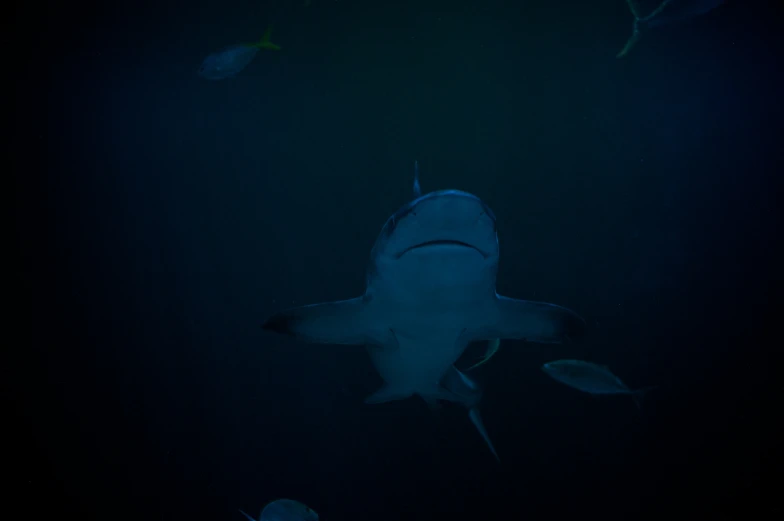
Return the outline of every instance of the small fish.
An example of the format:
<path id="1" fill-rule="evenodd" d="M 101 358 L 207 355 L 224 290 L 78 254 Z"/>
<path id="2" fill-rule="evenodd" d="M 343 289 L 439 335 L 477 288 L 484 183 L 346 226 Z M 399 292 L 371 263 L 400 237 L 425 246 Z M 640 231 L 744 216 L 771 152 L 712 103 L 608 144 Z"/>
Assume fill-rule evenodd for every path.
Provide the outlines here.
<path id="1" fill-rule="evenodd" d="M 297 501 L 288 499 L 279 499 L 268 504 L 262 511 L 258 521 L 318 521 L 319 517 L 317 513 L 305 505 Z M 250 521 L 257 521 L 242 510 L 238 510 Z"/>
<path id="2" fill-rule="evenodd" d="M 542 368 L 544 372 L 557 381 L 573 388 L 593 395 L 610 394 L 623 394 L 630 395 L 639 409 L 641 410 L 641 400 L 644 394 L 656 388 L 656 386 L 647 387 L 635 390 L 630 389 L 615 375 L 606 366 L 584 361 L 567 359 L 545 363 Z"/>
<path id="3" fill-rule="evenodd" d="M 227 47 L 219 52 L 210 54 L 205 58 L 200 67 L 198 73 L 201 77 L 211 80 L 219 80 L 228 78 L 234 76 L 244 69 L 255 57 L 259 49 L 278 50 L 282 48 L 270 41 L 271 33 L 271 26 L 269 26 L 260 41 L 253 43 L 236 45 Z"/>
<path id="4" fill-rule="evenodd" d="M 641 16 L 634 0 L 626 0 L 634 17 L 633 33 L 627 41 L 623 49 L 617 54 L 615 58 L 621 58 L 627 55 L 630 51 L 639 41 L 643 34 L 654 28 L 685 21 L 706 13 L 722 4 L 726 0 L 665 0 L 652 12 L 646 16 Z"/>

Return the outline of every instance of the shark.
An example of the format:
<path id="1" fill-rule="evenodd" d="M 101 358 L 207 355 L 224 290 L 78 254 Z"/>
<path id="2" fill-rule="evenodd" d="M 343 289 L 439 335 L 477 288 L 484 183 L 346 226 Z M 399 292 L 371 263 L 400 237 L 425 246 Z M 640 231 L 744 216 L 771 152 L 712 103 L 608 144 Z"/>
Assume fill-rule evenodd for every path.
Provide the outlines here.
<path id="1" fill-rule="evenodd" d="M 283 309 L 264 320 L 261 329 L 310 343 L 364 347 L 384 384 L 364 400 L 366 404 L 379 404 L 418 396 L 431 406 L 443 400 L 468 407 L 470 418 L 497 458 L 478 413 L 480 392 L 476 384 L 455 368 L 454 364 L 471 342 L 510 339 L 537 343 L 556 344 L 582 337 L 586 323 L 575 311 L 550 303 L 517 299 L 497 294 L 496 287 L 499 259 L 499 246 L 496 216 L 487 204 L 475 195 L 454 188 L 422 194 L 419 181 L 418 161 L 414 164 L 413 198 L 387 219 L 371 250 L 364 293 L 352 298 Z"/>

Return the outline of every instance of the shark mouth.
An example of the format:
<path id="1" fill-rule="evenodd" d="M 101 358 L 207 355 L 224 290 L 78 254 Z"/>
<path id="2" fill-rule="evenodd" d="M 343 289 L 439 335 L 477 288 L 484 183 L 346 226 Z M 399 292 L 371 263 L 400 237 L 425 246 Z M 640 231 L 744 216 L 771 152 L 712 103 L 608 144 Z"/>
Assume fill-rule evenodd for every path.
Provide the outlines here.
<path id="1" fill-rule="evenodd" d="M 481 254 L 483 258 L 486 258 L 486 254 L 471 244 L 455 240 L 432 240 L 412 246 L 404 250 L 395 257 L 399 259 L 407 253 L 414 250 L 435 246 L 457 246 L 474 250 Z"/>

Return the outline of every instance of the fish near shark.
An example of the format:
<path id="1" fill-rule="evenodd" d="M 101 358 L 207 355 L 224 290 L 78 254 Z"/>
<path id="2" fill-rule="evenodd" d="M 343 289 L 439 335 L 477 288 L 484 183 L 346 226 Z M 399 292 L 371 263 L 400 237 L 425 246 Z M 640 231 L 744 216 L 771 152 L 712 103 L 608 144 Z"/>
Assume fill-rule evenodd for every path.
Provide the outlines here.
<path id="1" fill-rule="evenodd" d="M 422 195 L 419 188 L 418 167 L 415 163 L 414 198 L 387 219 L 371 251 L 364 293 L 359 297 L 286 309 L 271 316 L 263 324 L 263 329 L 313 343 L 365 346 L 384 384 L 364 401 L 369 404 L 379 404 L 418 395 L 430 404 L 442 399 L 466 405 L 468 401 L 456 391 L 464 388 L 458 375 L 451 373 L 453 366 L 470 342 L 497 339 L 515 339 L 541 343 L 559 343 L 581 336 L 585 327 L 583 319 L 569 309 L 549 303 L 513 299 L 496 293 L 499 250 L 495 215 L 487 205 L 475 195 L 457 190 L 441 190 Z"/>
<path id="2" fill-rule="evenodd" d="M 657 386 L 653 386 L 636 389 L 630 389 L 621 379 L 611 372 L 607 366 L 580 360 L 565 359 L 553 361 L 543 364 L 542 370 L 556 381 L 583 392 L 593 395 L 623 394 L 631 396 L 639 410 L 641 410 L 641 400 L 646 393 L 657 388 Z"/>
<path id="3" fill-rule="evenodd" d="M 620 58 L 625 57 L 639 41 L 641 37 L 652 29 L 685 21 L 704 14 L 721 5 L 726 0 L 664 0 L 656 9 L 646 16 L 640 14 L 634 0 L 626 0 L 635 19 L 632 33 L 624 47 L 615 57 Z"/>

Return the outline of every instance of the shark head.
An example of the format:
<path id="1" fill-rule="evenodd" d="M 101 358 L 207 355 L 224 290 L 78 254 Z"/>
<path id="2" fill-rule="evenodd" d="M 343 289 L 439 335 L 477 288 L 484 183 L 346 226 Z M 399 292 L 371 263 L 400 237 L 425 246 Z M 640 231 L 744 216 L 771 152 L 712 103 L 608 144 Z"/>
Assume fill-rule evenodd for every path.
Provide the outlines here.
<path id="1" fill-rule="evenodd" d="M 499 254 L 495 214 L 485 203 L 473 194 L 457 190 L 444 190 L 425 194 L 401 208 L 387 220 L 375 244 L 371 257 L 377 260 L 399 261 L 408 254 L 415 256 L 423 254 L 441 254 L 452 255 L 461 250 L 473 250 L 485 259 L 497 259 Z"/>
<path id="2" fill-rule="evenodd" d="M 474 195 L 458 190 L 443 190 L 426 194 L 405 205 L 387 219 L 371 252 L 369 279 L 380 274 L 393 278 L 400 284 L 453 284 L 458 281 L 470 281 L 478 276 L 491 278 L 494 285 L 499 253 L 495 214 L 483 201 Z"/>

